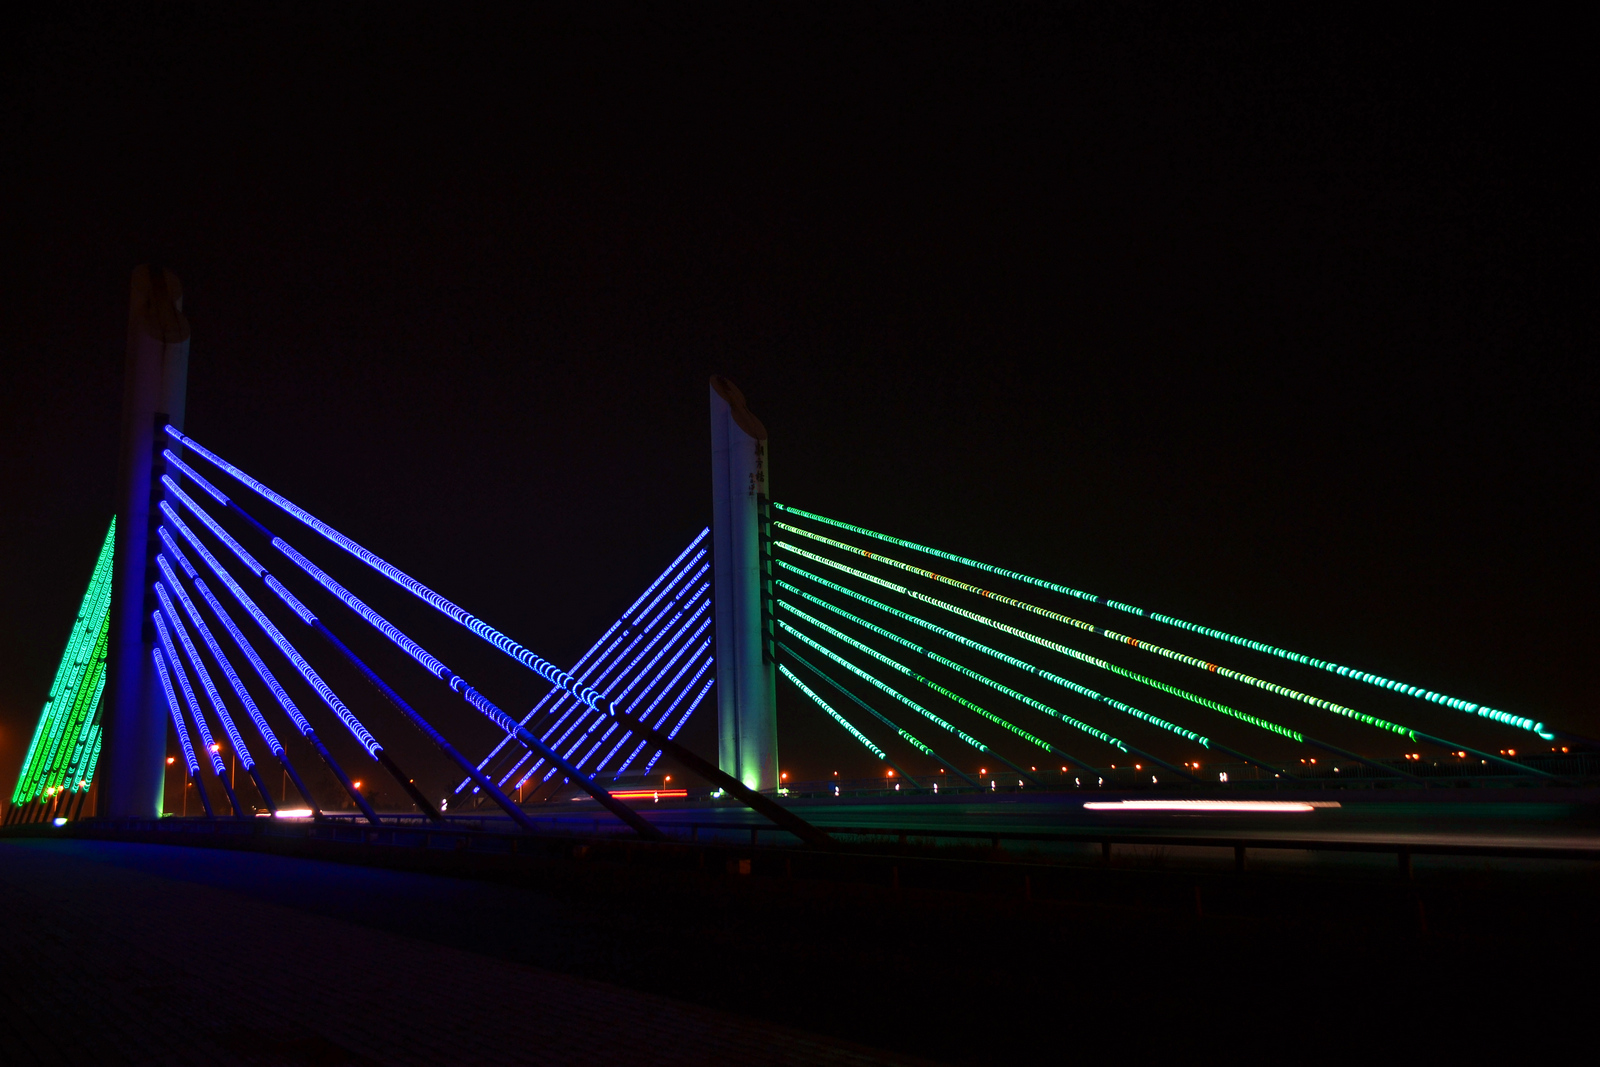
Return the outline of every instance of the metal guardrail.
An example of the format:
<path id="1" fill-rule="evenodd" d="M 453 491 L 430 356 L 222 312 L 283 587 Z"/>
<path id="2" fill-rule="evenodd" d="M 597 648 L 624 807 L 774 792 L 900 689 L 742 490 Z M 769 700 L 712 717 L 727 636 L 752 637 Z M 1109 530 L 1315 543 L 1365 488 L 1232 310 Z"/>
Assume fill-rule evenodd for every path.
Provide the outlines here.
<path id="1" fill-rule="evenodd" d="M 1086 828 L 1068 831 L 1005 830 L 845 825 L 822 825 L 817 827 L 844 842 L 857 839 L 887 839 L 895 846 L 936 844 L 942 841 L 983 842 L 997 850 L 1005 843 L 1101 845 L 1102 860 L 1110 860 L 1114 846 L 1150 846 L 1231 849 L 1238 869 L 1243 869 L 1248 851 L 1282 850 L 1396 855 L 1403 873 L 1409 873 L 1412 856 L 1600 862 L 1600 838 L 1590 847 L 1560 845 L 1403 841 L 1225 834 L 1176 835 Z M 59 829 L 42 826 L 19 827 L 0 836 L 42 836 L 53 833 L 99 837 L 129 833 L 184 837 L 237 838 L 260 836 L 382 846 L 460 850 L 482 853 L 517 853 L 519 843 L 546 844 L 562 841 L 621 840 L 621 826 L 616 834 L 576 832 L 553 824 L 551 834 L 533 834 L 471 826 L 445 828 L 425 823 L 372 826 L 359 818 L 292 821 L 166 818 L 157 820 L 96 821 Z M 673 820 L 655 823 L 671 836 L 667 845 L 776 850 L 791 850 L 795 845 L 788 835 L 768 825 L 747 826 L 718 822 Z M 1017 857 L 989 856 L 987 862 L 1014 863 Z M 746 839 L 730 846 L 727 837 Z"/>

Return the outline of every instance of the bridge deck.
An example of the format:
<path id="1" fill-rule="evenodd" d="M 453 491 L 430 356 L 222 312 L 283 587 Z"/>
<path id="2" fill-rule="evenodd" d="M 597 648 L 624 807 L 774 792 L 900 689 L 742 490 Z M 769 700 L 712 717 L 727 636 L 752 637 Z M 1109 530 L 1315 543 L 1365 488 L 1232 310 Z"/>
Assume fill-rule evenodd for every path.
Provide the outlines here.
<path id="1" fill-rule="evenodd" d="M 528 925 L 527 897 L 493 885 L 255 854 L 88 841 L 0 840 L 0 909 L 8 933 L 0 942 L 0 970 L 8 987 L 0 997 L 0 1063 L 319 1064 L 613 1063 L 868 1064 L 913 1062 L 790 1029 L 607 984 L 533 968 L 447 944 L 503 937 L 513 917 Z M 568 935 L 555 933 L 562 951 L 582 950 Z M 409 921 L 418 935 L 396 932 Z M 705 974 L 686 957 L 684 970 Z"/>

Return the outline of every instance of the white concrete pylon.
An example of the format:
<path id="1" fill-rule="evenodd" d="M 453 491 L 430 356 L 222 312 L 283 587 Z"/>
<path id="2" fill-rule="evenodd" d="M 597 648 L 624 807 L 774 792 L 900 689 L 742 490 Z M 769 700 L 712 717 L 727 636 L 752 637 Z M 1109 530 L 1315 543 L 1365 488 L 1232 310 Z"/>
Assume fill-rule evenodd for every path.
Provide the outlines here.
<path id="1" fill-rule="evenodd" d="M 154 636 L 149 619 L 155 603 L 151 594 L 155 505 L 160 500 L 158 460 L 167 444 L 162 425 L 183 428 L 190 329 L 182 310 L 182 285 L 171 271 L 141 266 L 133 270 L 128 327 L 121 447 L 117 487 L 117 513 L 103 734 L 97 815 L 115 818 L 155 818 L 161 814 L 169 717 L 151 665 Z"/>
<path id="2" fill-rule="evenodd" d="M 713 522 L 715 641 L 720 768 L 756 791 L 774 792 L 779 785 L 775 698 L 775 665 L 763 655 L 761 596 L 760 507 L 767 501 L 768 447 L 766 428 L 749 411 L 741 391 L 727 378 L 712 376 L 710 389 L 713 466 Z"/>

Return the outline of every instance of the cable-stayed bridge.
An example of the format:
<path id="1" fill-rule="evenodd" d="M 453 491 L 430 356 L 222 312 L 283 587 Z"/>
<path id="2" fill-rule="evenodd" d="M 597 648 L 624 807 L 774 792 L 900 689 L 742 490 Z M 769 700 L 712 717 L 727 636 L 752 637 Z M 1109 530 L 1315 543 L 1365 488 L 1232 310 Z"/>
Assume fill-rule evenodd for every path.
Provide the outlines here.
<path id="1" fill-rule="evenodd" d="M 552 662 L 411 575 L 421 561 L 386 560 L 294 502 L 291 486 L 270 487 L 182 430 L 188 337 L 175 277 L 147 272 L 135 277 L 118 519 L 111 523 L 4 818 L 9 823 L 186 816 L 214 820 L 269 816 L 444 824 L 466 812 L 515 832 L 548 833 L 571 798 L 592 800 L 593 822 L 652 841 L 680 834 L 705 812 L 734 810 L 812 848 L 834 847 L 832 801 L 863 795 L 918 797 L 923 820 L 1005 793 L 1080 811 L 1106 790 L 1213 810 L 1270 806 L 1267 793 L 1342 786 L 1572 782 L 1589 774 L 1587 741 L 1553 723 L 1162 613 L 772 499 L 768 486 L 766 432 L 729 381 L 711 383 L 713 516 L 573 664 Z M 782 685 L 839 747 L 869 756 L 875 776 L 799 783 L 780 772 L 777 694 Z M 444 662 L 462 632 L 534 675 L 548 692 L 530 706 L 513 706 Z M 715 706 L 719 751 L 699 754 L 678 739 L 693 716 Z M 430 744 L 426 775 L 395 743 L 402 719 Z M 397 591 L 427 609 L 425 626 L 373 606 Z M 479 749 L 465 722 L 485 720 L 499 740 Z M 167 805 L 168 766 L 188 780 L 179 805 Z M 443 797 L 425 787 L 442 765 L 453 784 Z M 401 654 L 380 663 L 367 650 L 375 640 Z M 402 804 L 375 804 L 375 777 Z"/>

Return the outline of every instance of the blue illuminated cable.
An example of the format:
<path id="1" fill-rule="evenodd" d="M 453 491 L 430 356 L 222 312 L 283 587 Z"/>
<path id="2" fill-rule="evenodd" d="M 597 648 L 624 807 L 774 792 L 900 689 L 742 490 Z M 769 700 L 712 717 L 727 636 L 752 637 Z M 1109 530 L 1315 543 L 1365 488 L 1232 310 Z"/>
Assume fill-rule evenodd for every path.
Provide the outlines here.
<path id="1" fill-rule="evenodd" d="M 1547 727 L 1544 723 L 1421 687 L 1395 681 L 1374 673 L 1351 668 L 1209 627 L 1196 624 L 1114 600 L 879 533 L 780 504 L 773 504 L 776 509 L 881 540 L 990 573 L 1181 629 L 1386 689 L 1535 733 L 1548 741 L 1564 733 Z"/>
<path id="2" fill-rule="evenodd" d="M 623 684 L 637 665 L 639 661 L 662 636 L 668 634 L 674 634 L 674 640 L 677 633 L 685 632 L 683 627 L 676 631 L 671 628 L 677 624 L 682 615 L 680 610 L 679 616 L 659 633 L 655 639 L 623 666 L 620 660 L 605 672 L 598 676 L 595 684 L 599 684 L 611 670 L 620 667 L 620 671 L 610 684 L 612 688 Z M 551 747 L 556 748 L 563 744 L 572 733 L 589 721 L 589 710 L 578 704 L 577 708 L 581 713 L 554 742 L 551 742 Z M 548 742 L 551 735 L 568 717 L 564 715 L 544 733 L 543 738 Z M 605 720 L 608 716 L 604 713 L 598 713 L 594 724 L 590 724 L 584 734 L 592 730 L 596 724 Z M 704 592 L 707 587 L 703 584 L 697 592 Z M 621 700 L 620 696 L 611 700 L 613 704 Z M 630 645 L 629 649 L 624 651 L 623 656 L 634 647 Z M 696 618 L 701 613 L 697 611 Z M 685 629 L 688 624 L 684 624 Z M 643 676 L 642 672 L 639 677 Z"/>
<path id="3" fill-rule="evenodd" d="M 203 750 L 207 753 L 213 772 L 220 776 L 225 773 L 225 766 L 218 753 L 216 744 L 210 732 L 209 727 L 200 710 L 197 699 L 183 670 L 169 631 L 158 610 L 152 616 L 171 674 L 176 677 L 185 705 L 201 739 Z"/>
<path id="4" fill-rule="evenodd" d="M 162 501 L 160 507 L 169 524 L 192 546 L 212 571 L 307 683 L 317 694 L 369 755 L 376 759 L 381 747 L 375 738 L 240 586 L 183 521 L 167 501 Z"/>
<path id="5" fill-rule="evenodd" d="M 590 687 L 581 685 L 573 675 L 535 653 L 356 543 L 169 426 L 169 435 L 315 531 L 368 565 L 549 682 L 572 693 L 587 706 L 596 707 L 604 695 Z"/>
<path id="6" fill-rule="evenodd" d="M 176 677 L 188 711 L 196 727 L 205 749 L 209 756 L 214 775 L 221 782 L 237 817 L 246 818 L 245 813 L 228 779 L 225 768 L 196 697 L 180 663 L 162 612 L 159 608 L 152 616 L 171 674 Z"/>
<path id="7" fill-rule="evenodd" d="M 693 678 L 684 686 L 685 690 L 693 687 L 714 662 L 714 657 L 708 657 L 702 662 L 698 658 L 712 646 L 709 638 L 686 660 L 675 675 L 661 688 L 656 697 L 640 716 L 641 720 L 648 723 L 651 716 L 664 699 L 673 692 L 685 673 L 699 661 L 700 666 Z M 647 741 L 641 740 L 616 772 L 619 777 L 646 746 Z M 672 712 L 670 704 L 653 725 L 658 731 Z"/>
<path id="8" fill-rule="evenodd" d="M 648 722 L 650 714 L 693 663 L 697 657 L 710 648 L 711 638 L 706 638 L 691 652 L 691 646 L 711 626 L 711 620 L 706 618 L 659 670 L 649 683 L 626 709 L 631 713 L 681 660 L 681 666 L 677 666 L 676 674 L 661 687 L 654 700 L 639 716 L 641 721 Z M 595 769 L 598 774 L 609 761 L 635 733 L 630 728 L 619 739 L 610 751 L 596 765 Z"/>
<path id="9" fill-rule="evenodd" d="M 612 697 L 613 701 L 622 701 L 627 695 L 632 688 L 649 675 L 651 668 L 672 645 L 679 635 L 680 635 L 688 629 L 688 621 L 676 630 L 674 628 L 683 616 L 683 612 L 686 608 L 678 610 L 662 630 L 643 647 L 625 667 L 622 667 L 622 673 L 616 679 L 616 683 L 621 684 L 642 658 L 646 654 L 650 653 L 650 649 L 665 635 L 672 635 L 667 643 L 652 657 L 650 662 L 633 674 L 634 678 L 621 692 Z M 629 646 L 623 649 L 616 660 L 608 667 L 606 667 L 591 680 L 587 681 L 590 685 L 599 685 L 607 673 L 609 673 L 621 664 L 622 657 L 626 656 L 642 638 L 660 622 L 666 617 L 667 611 L 672 611 L 678 598 L 682 597 L 683 592 L 679 592 L 674 594 L 674 600 L 670 601 L 666 606 L 662 606 L 661 611 L 648 619 L 638 626 L 638 633 L 635 633 L 634 640 L 629 641 Z M 574 710 L 582 709 L 578 717 L 562 736 L 562 742 L 579 726 L 587 725 L 584 731 L 584 737 L 589 737 L 598 727 L 608 723 L 608 717 L 606 717 L 605 712 L 599 712 L 595 709 L 593 722 L 589 724 L 590 710 L 580 705 L 574 705 Z M 509 778 L 529 759 L 534 752 L 525 752 L 499 780 L 503 786 Z M 559 728 L 571 712 L 566 712 L 543 734 L 546 739 Z M 642 611 L 642 616 L 649 616 L 655 605 L 671 589 L 669 584 L 669 589 L 665 589 L 656 596 L 656 600 L 651 601 L 650 606 L 646 606 L 645 611 Z M 599 742 L 595 742 L 595 749 L 598 749 L 606 737 L 610 737 L 618 727 L 615 721 L 611 721 L 609 725 Z M 586 762 L 590 755 L 594 755 L 594 750 L 589 750 L 591 751 L 574 762 L 573 765 L 581 767 Z M 693 581 L 706 572 L 709 566 L 702 566 L 689 581 Z M 554 713 L 562 705 L 562 701 L 558 701 L 550 711 L 550 713 Z M 571 753 L 576 752 L 578 745 L 573 745 L 573 749 L 566 751 L 566 757 L 571 758 Z M 709 581 L 704 584 L 695 592 L 704 592 L 704 590 L 709 589 Z M 546 773 L 546 781 L 549 781 L 550 776 L 554 776 L 555 772 L 553 768 L 548 775 Z M 622 738 L 625 742 L 628 736 L 632 736 L 632 731 L 628 731 Z M 704 550 L 695 557 L 698 561 L 704 554 Z M 710 602 L 706 600 L 706 605 L 702 606 L 701 611 L 704 611 Z M 594 767 L 598 774 L 598 765 Z M 632 710 L 632 705 L 629 705 L 629 710 Z M 618 745 L 623 743 L 619 740 Z M 699 613 L 695 613 L 697 618 Z M 700 628 L 704 630 L 704 625 Z M 694 622 L 692 618 L 690 622 Z"/>
<path id="10" fill-rule="evenodd" d="M 636 673 L 633 680 L 613 699 L 620 704 L 648 675 L 650 681 L 624 709 L 631 716 L 638 706 L 673 665 L 711 625 L 711 618 L 704 619 L 692 632 L 688 632 L 690 626 L 708 610 L 711 602 L 708 598 L 702 602 L 700 607 L 681 627 L 669 642 L 661 647 L 648 663 Z M 610 751 L 595 766 L 595 773 L 599 773 L 604 764 L 633 736 L 634 730 L 624 730 Z M 619 730 L 620 725 L 614 718 L 608 728 L 590 752 L 576 763 L 581 767 L 606 740 Z M 688 634 L 668 663 L 655 670 L 656 665 L 677 640 L 678 635 Z M 704 592 L 708 586 L 702 586 L 699 592 Z M 701 647 L 708 647 L 709 639 Z M 681 610 L 677 617 L 683 616 Z"/>
<path id="11" fill-rule="evenodd" d="M 185 653 L 186 659 L 206 694 L 213 711 L 217 716 L 236 752 L 248 771 L 255 766 L 255 761 L 231 717 L 207 669 L 175 608 L 165 583 L 157 580 L 153 586 L 165 616 Z M 156 563 L 170 581 L 174 580 L 164 558 L 158 555 Z"/>
<path id="12" fill-rule="evenodd" d="M 627 712 L 632 713 L 634 709 L 672 668 L 674 664 L 688 653 L 694 642 L 710 625 L 710 619 L 700 622 L 699 627 L 689 634 L 688 639 L 679 644 L 678 649 L 667 662 L 658 669 L 655 675 L 636 699 L 628 705 Z M 502 786 L 512 777 L 534 753 L 530 752 L 516 762 L 501 778 L 499 782 Z M 671 687 L 688 667 L 692 661 L 692 656 L 690 661 L 686 661 L 672 680 L 668 682 L 667 688 Z M 639 718 L 647 722 L 650 713 L 661 699 L 660 694 Z M 650 670 L 660 658 L 659 654 L 640 674 L 640 678 L 644 676 L 645 672 Z M 700 645 L 700 652 L 709 647 L 709 638 Z M 595 767 L 595 772 L 598 773 L 605 760 Z M 538 763 L 530 770 L 530 774 L 538 769 Z M 633 735 L 631 729 L 624 737 Z M 670 645 L 663 648 L 663 654 Z M 687 624 L 683 631 L 687 632 Z M 604 717 L 599 721 L 605 721 Z"/>
<path id="13" fill-rule="evenodd" d="M 510 817 L 527 831 L 535 828 L 524 812 L 483 778 L 448 740 L 339 639 L 312 613 L 302 605 L 296 613 L 350 663 L 398 710 L 450 758 L 479 779 Z M 281 539 L 273 537 L 270 541 L 274 547 L 437 678 L 451 683 L 454 677 L 443 664 L 340 585 Z M 375 755 L 393 775 L 424 813 L 435 819 L 440 818 L 437 810 L 415 786 L 415 782 L 391 765 L 381 750 Z M 264 580 L 271 580 L 263 568 L 259 573 Z M 215 498 L 221 496 L 202 481 Z"/>
<path id="14" fill-rule="evenodd" d="M 191 471 L 184 472 L 248 523 L 313 580 L 497 725 L 531 738 L 509 715 L 495 705 L 469 684 L 310 561 Z M 512 819 L 528 830 L 536 828 L 522 809 L 502 793 L 408 703 L 358 657 L 300 602 L 283 590 L 278 594 L 325 640 L 359 670 L 376 689 L 485 790 Z M 660 838 L 660 832 L 586 776 L 574 773 L 591 793 L 636 832 L 648 838 Z M 437 817 L 437 811 L 416 789 L 413 781 L 405 777 L 381 751 L 374 753 L 425 812 Z M 197 505 L 173 485 L 169 477 L 164 479 L 191 511 L 199 511 Z M 231 544 L 237 555 L 248 563 L 250 556 L 236 541 Z M 272 586 L 276 581 L 257 564 L 259 575 Z"/>
<path id="15" fill-rule="evenodd" d="M 714 664 L 714 656 L 706 656 L 704 660 L 698 658 L 712 646 L 709 640 L 701 645 L 684 665 L 685 669 L 699 663 L 695 673 L 678 689 L 678 683 L 682 676 L 683 671 L 673 677 L 640 719 L 649 722 L 648 717 L 663 699 L 677 691 L 652 727 L 659 731 L 687 696 L 691 693 Z M 648 745 L 648 739 L 640 739 L 613 776 L 614 780 L 621 777 Z"/>
<path id="16" fill-rule="evenodd" d="M 651 651 L 665 636 L 672 635 L 673 639 L 685 632 L 689 623 L 678 625 L 688 607 L 684 607 L 677 612 L 672 619 L 652 638 L 622 667 L 620 663 L 612 665 L 614 670 L 620 665 L 620 671 L 609 685 L 613 688 L 624 684 L 631 675 L 634 680 L 615 696 L 610 699 L 614 702 L 620 702 L 638 681 L 644 677 L 650 668 L 647 666 L 635 673 L 635 668 L 641 659 Z M 586 721 L 589 713 L 585 711 L 569 728 L 568 733 Z M 710 585 L 704 582 L 692 595 L 703 594 Z M 695 614 L 695 618 L 705 611 L 710 602 L 706 600 Z M 597 677 L 596 684 L 603 680 L 610 669 Z M 643 639 L 648 632 L 648 627 L 639 634 L 639 639 Z M 631 651 L 634 646 L 630 644 L 629 649 L 624 652 Z"/>
<path id="17" fill-rule="evenodd" d="M 705 681 L 704 685 L 688 703 L 686 709 L 667 736 L 674 739 L 696 710 L 703 705 L 705 698 L 714 686 L 716 680 L 714 676 Z M 663 753 L 664 749 L 658 749 L 643 771 L 641 776 L 648 776 L 650 772 Z"/>
<path id="18" fill-rule="evenodd" d="M 180 711 L 170 676 L 161 649 L 152 647 L 152 657 L 165 694 L 171 717 L 185 760 L 188 780 L 195 783 L 207 818 L 214 819 L 215 815 L 205 790 L 199 783 L 199 764 L 196 758 L 186 724 Z"/>
<path id="19" fill-rule="evenodd" d="M 643 639 L 644 625 L 640 619 L 633 619 L 589 668 L 574 668 L 583 684 L 599 687 L 606 677 L 622 663 L 624 657 Z M 589 709 L 577 702 L 565 711 L 560 710 L 571 697 L 566 691 L 554 689 L 520 721 L 525 727 L 552 695 L 559 694 L 540 724 L 532 728 L 546 743 L 571 715 L 581 711 L 580 720 L 587 715 Z M 673 592 L 687 575 L 691 583 L 705 573 L 708 566 L 694 567 L 706 554 L 702 548 L 666 585 L 649 603 L 641 614 L 651 611 L 664 595 L 672 593 L 674 602 L 683 595 L 683 591 Z M 499 780 L 501 785 L 535 753 L 525 747 L 513 762 L 512 768 L 502 774 Z M 484 762 L 480 769 L 513 739 L 515 735 L 507 735 Z M 456 787 L 457 794 L 467 784 L 468 778 Z M 606 633 L 614 632 L 623 620 L 619 620 Z M 625 641 L 629 643 L 619 652 L 614 651 Z M 635 601 L 634 608 L 643 600 L 642 596 Z M 659 577 L 652 588 L 661 583 Z M 559 710 L 560 716 L 551 721 Z"/>
<path id="20" fill-rule="evenodd" d="M 169 426 L 169 435 L 334 543 L 549 682 L 572 693 L 585 705 L 618 714 L 603 692 L 580 682 L 576 676 L 538 655 L 325 524 Z M 749 787 L 714 764 L 676 742 L 673 737 L 658 737 L 657 743 L 700 776 L 720 786 L 775 825 L 815 847 L 835 848 L 833 840 L 797 815 Z M 645 836 L 658 836 L 660 832 L 583 775 L 578 775 L 586 790 L 593 788 L 604 805 L 617 804 L 618 818 L 637 820 L 636 831 Z M 495 713 L 505 717 L 509 729 L 516 722 L 496 708 Z"/>
<path id="21" fill-rule="evenodd" d="M 619 705 L 645 678 L 652 678 L 651 685 L 659 679 L 659 674 L 654 676 L 650 673 L 662 657 L 682 636 L 687 635 L 687 639 L 679 648 L 679 654 L 711 624 L 707 618 L 691 633 L 690 628 L 710 608 L 710 599 L 705 599 L 690 617 L 679 624 L 688 608 L 681 609 L 674 617 L 629 663 L 613 684 L 624 686 L 611 700 Z M 597 712 L 584 731 L 583 738 L 588 738 L 599 725 L 609 722 L 611 717 Z M 669 634 L 670 638 L 656 653 L 649 663 L 635 671 L 635 667 L 643 656 L 650 652 L 651 648 Z M 585 724 L 590 717 L 586 714 L 575 721 L 563 736 L 562 741 L 580 726 Z M 628 705 L 626 710 L 630 715 L 642 696 Z M 701 595 L 709 588 L 709 584 L 703 584 L 694 595 Z M 586 757 L 575 762 L 581 767 Z M 610 736 L 612 730 L 607 730 L 606 736 Z M 632 680 L 624 683 L 631 674 Z"/>
<path id="22" fill-rule="evenodd" d="M 165 555 L 157 556 L 157 564 L 166 580 L 167 587 L 177 598 L 190 622 L 211 652 L 213 661 L 220 666 L 233 691 L 271 751 L 280 758 L 285 750 L 220 646 L 210 628 L 179 581 Z M 189 576 L 192 581 L 197 577 L 192 571 Z"/>
<path id="23" fill-rule="evenodd" d="M 250 778 L 254 782 L 270 813 L 276 814 L 277 806 L 272 802 L 269 791 L 259 772 L 255 761 L 211 677 L 179 614 L 175 609 L 165 583 L 158 581 L 153 584 L 163 613 L 183 648 L 188 660 L 212 707 Z M 176 583 L 176 579 L 164 557 L 158 554 L 156 562 L 168 579 Z"/>
<path id="24" fill-rule="evenodd" d="M 209 649 L 215 662 L 220 666 L 232 689 L 288 778 L 292 779 L 310 809 L 317 810 L 308 788 L 300 777 L 285 749 L 229 660 L 205 620 L 177 577 L 163 553 L 157 557 L 157 563 L 167 581 L 168 587 L 177 597 L 189 619 Z M 270 797 L 270 792 L 252 764 L 249 770 L 270 810 L 275 813 L 277 809 Z M 198 575 L 183 553 L 175 551 L 174 558 L 178 559 L 190 581 L 199 583 Z M 165 544 L 177 549 L 164 525 L 157 533 Z"/>
<path id="25" fill-rule="evenodd" d="M 181 714 L 169 672 L 166 666 L 162 650 L 152 646 L 152 655 L 165 695 L 188 773 L 191 777 L 198 775 L 200 768 L 187 727 Z"/>
<path id="26" fill-rule="evenodd" d="M 379 822 L 376 813 L 339 764 L 279 681 L 187 558 L 164 524 L 158 532 L 167 552 L 178 562 L 229 634 L 235 645 L 251 664 L 257 675 L 274 697 L 303 738 L 310 744 L 371 823 Z M 309 790 L 284 756 L 286 769 L 312 812 L 320 814 L 319 806 L 313 800 Z"/>

